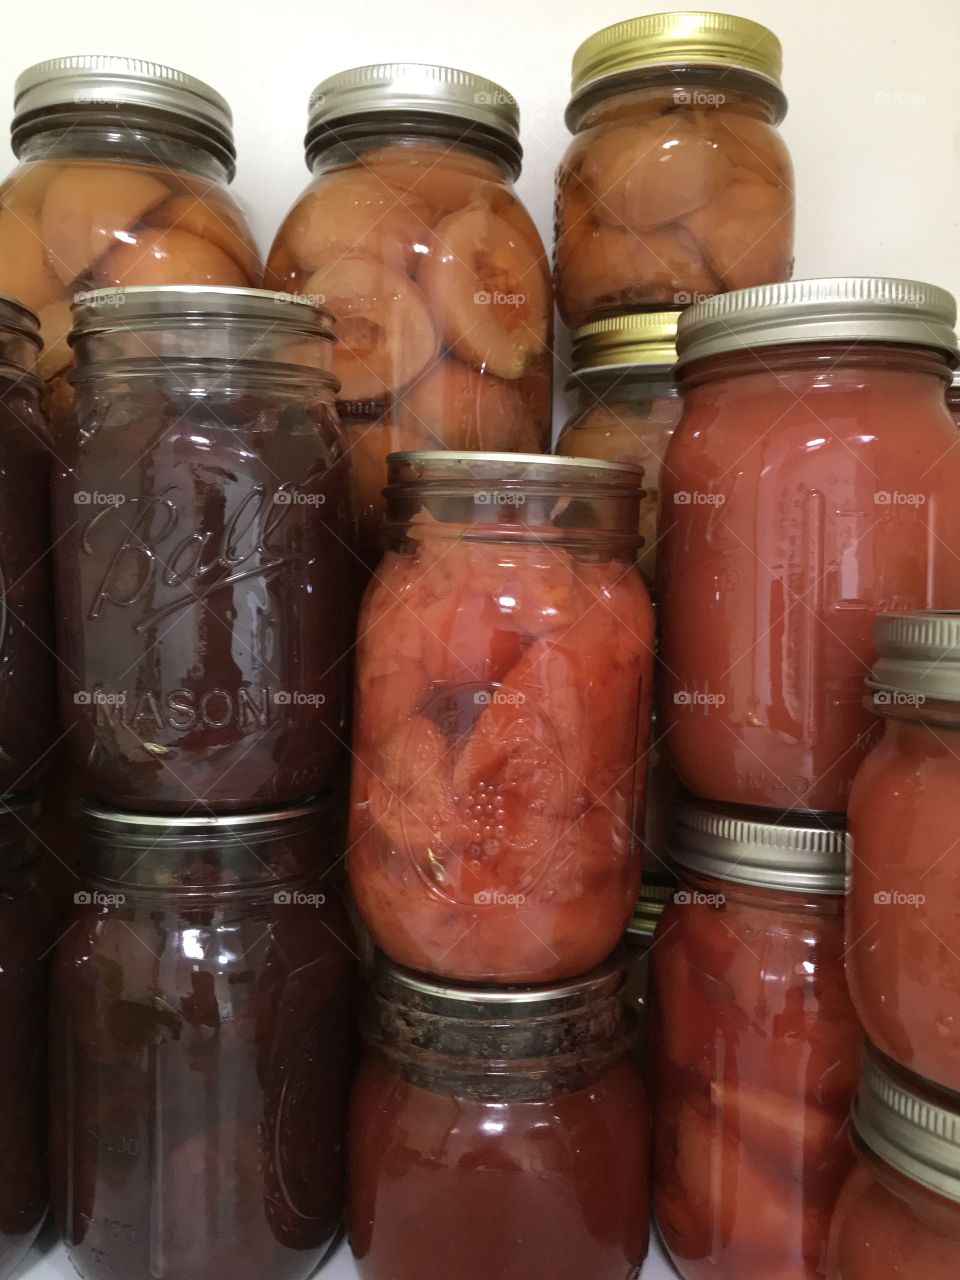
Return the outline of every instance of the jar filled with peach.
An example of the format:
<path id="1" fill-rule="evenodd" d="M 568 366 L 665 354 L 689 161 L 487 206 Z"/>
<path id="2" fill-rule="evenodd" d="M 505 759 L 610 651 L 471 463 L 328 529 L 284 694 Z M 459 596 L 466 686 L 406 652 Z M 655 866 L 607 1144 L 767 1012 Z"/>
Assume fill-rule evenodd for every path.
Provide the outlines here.
<path id="1" fill-rule="evenodd" d="M 387 64 L 347 70 L 319 84 L 311 99 L 305 157 L 314 177 L 281 226 L 267 260 L 267 287 L 322 297 L 339 322 L 333 370 L 342 383 L 338 409 L 350 442 L 364 556 L 371 563 L 377 558 L 387 456 L 391 451 L 440 448 L 535 452 L 548 446 L 551 408 L 550 338 L 552 307 L 548 263 L 538 231 L 512 189 L 520 170 L 519 117 L 515 100 L 496 83 L 452 68 L 414 64 Z"/>
<path id="2" fill-rule="evenodd" d="M 782 49 L 775 35 L 759 24 L 729 14 L 699 13 L 651 14 L 597 31 L 579 47 L 573 59 L 572 96 L 565 118 L 575 137 L 558 170 L 555 281 L 560 314 L 573 327 L 617 309 L 669 302 L 684 305 L 715 293 L 788 279 L 792 271 L 794 210 L 793 177 L 790 156 L 776 128 L 787 110 L 780 82 Z"/>
<path id="3" fill-rule="evenodd" d="M 70 304 L 78 291 L 104 286 L 184 284 L 242 286 L 258 285 L 261 267 L 251 232 L 227 188 L 234 175 L 235 159 L 231 111 L 225 100 L 207 84 L 176 70 L 137 59 L 95 55 L 54 59 L 29 68 L 17 80 L 11 143 L 20 163 L 0 186 L 0 290 L 15 296 L 38 314 L 45 345 L 37 367 L 46 384 L 46 408 L 55 429 L 64 421 L 73 397 L 66 375 L 72 362 L 67 337 L 71 327 Z"/>
<path id="4" fill-rule="evenodd" d="M 638 565 L 649 587 L 655 580 L 657 530 L 659 510 L 659 473 L 669 440 L 680 420 L 682 406 L 671 371 L 676 358 L 675 341 L 679 308 L 667 311 L 637 312 L 600 320 L 582 327 L 573 334 L 572 375 L 565 389 L 574 396 L 574 410 L 561 432 L 555 451 L 561 455 L 600 458 L 643 467 L 645 499 L 641 509 L 640 531 L 643 541 Z"/>

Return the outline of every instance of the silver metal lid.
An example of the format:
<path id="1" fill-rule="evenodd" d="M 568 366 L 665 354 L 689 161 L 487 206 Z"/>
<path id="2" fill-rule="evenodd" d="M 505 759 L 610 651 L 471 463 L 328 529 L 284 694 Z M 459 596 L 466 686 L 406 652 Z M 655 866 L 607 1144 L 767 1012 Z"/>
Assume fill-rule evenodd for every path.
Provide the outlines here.
<path id="1" fill-rule="evenodd" d="M 885 705 L 893 706 L 922 705 L 926 699 L 960 702 L 960 611 L 918 611 L 904 614 L 881 614 L 875 619 L 874 636 L 877 657 L 867 684 L 875 690 L 875 704 L 881 712 Z"/>
<path id="2" fill-rule="evenodd" d="M 101 331 L 172 319 L 186 323 L 198 320 L 248 320 L 281 328 L 286 331 L 333 339 L 333 317 L 327 309 L 308 296 L 249 288 L 189 285 L 110 287 L 76 294 L 73 303 L 74 326 L 71 340 Z"/>
<path id="3" fill-rule="evenodd" d="M 340 72 L 321 81 L 312 93 L 309 101 L 306 146 L 308 162 L 315 153 L 318 143 L 331 140 L 352 121 L 369 119 L 371 114 L 401 114 L 407 116 L 449 117 L 467 127 L 477 126 L 499 140 L 518 166 L 521 155 L 519 140 L 519 110 L 516 100 L 503 86 L 484 77 L 452 67 L 410 62 L 388 62 L 357 67 Z"/>
<path id="4" fill-rule="evenodd" d="M 765 820 L 754 811 L 719 805 L 709 807 L 684 800 L 678 807 L 668 842 L 668 852 L 676 866 L 704 876 L 747 885 L 787 891 L 840 895 L 845 892 L 845 859 L 844 830 L 839 817 L 833 822 L 812 815 L 774 821 Z"/>
<path id="5" fill-rule="evenodd" d="M 899 1071 L 871 1045 L 864 1054 L 860 1084 L 851 1111 L 853 1127 L 861 1142 L 885 1163 L 910 1180 L 941 1196 L 960 1202 L 960 1095 L 925 1093 L 919 1080 L 915 1083 Z"/>
<path id="6" fill-rule="evenodd" d="M 14 116 L 11 128 L 13 149 L 18 156 L 23 142 L 48 122 L 51 112 L 68 107 L 93 114 L 104 109 L 116 112 L 125 107 L 137 107 L 177 116 L 194 126 L 215 149 L 226 156 L 231 166 L 236 157 L 231 110 L 224 97 L 203 81 L 168 66 L 141 59 L 91 53 L 52 59 L 33 65 L 20 74 L 15 85 Z"/>
<path id="7" fill-rule="evenodd" d="M 422 470 L 425 476 L 433 471 L 450 477 L 459 471 L 472 481 L 481 475 L 511 480 L 541 480 L 551 483 L 562 483 L 567 480 L 588 482 L 592 479 L 602 483 L 610 483 L 618 479 L 629 485 L 640 485 L 644 472 L 642 466 L 606 460 L 548 454 L 533 454 L 475 451 L 402 451 L 389 454 L 387 458 L 388 467 L 394 466 L 400 471 L 408 468 Z"/>
<path id="8" fill-rule="evenodd" d="M 782 282 L 721 294 L 690 306 L 680 317 L 677 337 L 678 367 L 687 367 L 692 361 L 728 352 L 770 346 L 828 342 L 900 344 L 929 347 L 947 354 L 952 364 L 957 358 L 956 303 L 950 292 L 936 286 L 912 280 L 877 277 L 840 277 Z"/>
<path id="9" fill-rule="evenodd" d="M 90 801 L 83 804 L 81 812 L 87 830 L 111 835 L 156 841 L 167 839 L 180 841 L 185 838 L 206 837 L 216 839 L 233 837 L 247 841 L 258 838 L 275 836 L 278 825 L 288 832 L 292 827 L 303 825 L 311 826 L 319 820 L 330 820 L 330 802 L 328 798 L 317 798 L 308 802 L 289 807 L 224 814 L 200 813 L 184 814 L 143 813 L 116 809 Z"/>
<path id="10" fill-rule="evenodd" d="M 580 1007 L 601 993 L 617 991 L 623 980 L 623 964 L 612 957 L 601 966 L 587 974 L 568 981 L 544 985 L 502 986 L 459 983 L 432 978 L 393 963 L 378 951 L 376 973 L 378 991 L 390 998 L 403 998 L 405 993 L 416 1000 L 418 1007 L 444 1013 L 449 1017 L 466 1016 L 466 1010 L 479 1006 L 489 1013 L 502 1009 L 505 1016 L 516 1016 L 516 1012 L 542 1006 L 552 1006 L 557 1011 Z"/>

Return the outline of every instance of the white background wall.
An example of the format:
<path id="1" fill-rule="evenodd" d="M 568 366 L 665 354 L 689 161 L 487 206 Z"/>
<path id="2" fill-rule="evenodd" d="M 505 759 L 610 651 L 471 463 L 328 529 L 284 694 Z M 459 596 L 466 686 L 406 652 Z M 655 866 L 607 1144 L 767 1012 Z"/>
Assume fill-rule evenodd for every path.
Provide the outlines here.
<path id="1" fill-rule="evenodd" d="M 370 61 L 401 59 L 443 62 L 485 74 L 503 83 L 520 101 L 526 165 L 518 189 L 550 242 L 553 169 L 568 140 L 562 116 L 568 95 L 571 54 L 580 40 L 602 25 L 648 11 L 685 6 L 618 0 L 147 0 L 33 0 L 29 4 L 5 0 L 0 48 L 0 105 L 8 118 L 15 76 L 23 67 L 46 57 L 89 52 L 128 54 L 165 62 L 209 81 L 230 99 L 236 120 L 240 164 L 234 190 L 248 208 L 263 249 L 307 177 L 302 152 L 307 97 L 317 81 L 336 70 Z M 775 29 L 785 48 L 784 82 L 790 106 L 783 128 L 795 160 L 798 184 L 797 275 L 880 273 L 911 276 L 960 289 L 960 0 L 732 0 L 728 10 L 763 22 Z"/>

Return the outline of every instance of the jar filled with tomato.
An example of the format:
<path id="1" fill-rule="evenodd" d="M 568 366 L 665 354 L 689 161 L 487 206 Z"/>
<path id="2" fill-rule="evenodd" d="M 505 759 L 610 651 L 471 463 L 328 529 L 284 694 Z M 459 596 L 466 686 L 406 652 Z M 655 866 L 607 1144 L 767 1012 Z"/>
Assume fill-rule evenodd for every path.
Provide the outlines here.
<path id="1" fill-rule="evenodd" d="M 917 1078 L 903 1073 L 874 1049 L 865 1055 L 861 1082 L 851 1115 L 859 1159 L 838 1201 L 831 1229 L 827 1280 L 955 1280 L 960 1244 L 960 1094 L 937 1091 Z"/>
<path id="2" fill-rule="evenodd" d="M 359 909 L 378 944 L 398 964 L 463 981 L 544 982 L 584 973 L 608 956 L 623 935 L 638 889 L 653 646 L 653 614 L 648 594 L 635 568 L 641 477 L 637 469 L 609 462 L 548 456 L 436 452 L 391 457 L 386 554 L 364 600 L 358 632 L 349 872 Z"/>
<path id="3" fill-rule="evenodd" d="M 368 1030 L 369 1047 L 351 1102 L 348 1225 L 361 1280 L 492 1280 L 629 1280 L 637 1275 L 647 1249 L 648 1118 L 642 1079 L 626 1050 L 620 990 L 622 971 L 614 962 L 577 980 L 552 987 L 487 988 L 437 982 L 381 962 Z"/>
<path id="4" fill-rule="evenodd" d="M 761 813 L 688 803 L 680 809 L 671 847 L 681 884 L 660 918 L 651 953 L 651 1041 L 654 1053 L 654 1210 L 662 1236 L 683 1280 L 764 1280 L 823 1276 L 828 1231 L 836 1197 L 854 1158 L 845 1124 L 858 1077 L 862 1035 L 848 995 L 844 973 L 844 831 L 793 815 L 774 823 Z"/>

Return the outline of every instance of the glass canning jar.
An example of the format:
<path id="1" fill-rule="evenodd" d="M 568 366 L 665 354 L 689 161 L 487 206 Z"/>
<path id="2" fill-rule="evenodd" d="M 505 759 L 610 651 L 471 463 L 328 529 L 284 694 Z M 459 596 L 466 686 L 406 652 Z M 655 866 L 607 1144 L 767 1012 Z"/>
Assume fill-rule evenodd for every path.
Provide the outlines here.
<path id="1" fill-rule="evenodd" d="M 267 287 L 319 295 L 336 317 L 338 338 L 333 367 L 341 382 L 339 410 L 349 440 L 363 545 L 371 567 L 378 560 L 387 454 L 396 450 L 452 448 L 528 452 L 550 447 L 552 295 L 548 261 L 540 236 L 512 186 L 520 171 L 519 112 L 513 96 L 493 81 L 452 68 L 414 63 L 390 63 L 349 69 L 320 83 L 311 98 L 305 157 L 314 177 L 281 225 L 268 258 Z"/>
<path id="2" fill-rule="evenodd" d="M 834 1280 L 955 1280 L 960 1249 L 960 1094 L 938 1092 L 919 1079 L 902 1073 L 874 1049 L 865 1054 L 862 1079 L 851 1115 L 859 1159 L 840 1196 L 831 1228 L 827 1278 Z"/>
<path id="3" fill-rule="evenodd" d="M 621 969 L 613 963 L 562 986 L 490 989 L 438 983 L 382 962 L 367 1037 L 370 1043 L 351 1102 L 348 1218 L 351 1242 L 361 1280 L 422 1280 L 428 1276 L 469 1280 L 634 1280 L 647 1250 L 648 1116 L 641 1076 L 627 1054 L 620 993 Z"/>
<path id="4" fill-rule="evenodd" d="M 251 286 L 260 284 L 260 258 L 243 214 L 228 191 L 236 159 L 230 107 L 212 87 L 175 69 L 137 59 L 94 55 L 52 59 L 26 69 L 16 81 L 12 141 L 19 164 L 0 186 L 0 287 L 38 312 L 45 344 L 38 368 L 46 383 L 45 405 L 56 428 L 67 415 L 73 394 L 66 377 L 70 364 L 70 303 L 76 291 L 111 285 L 188 284 Z"/>
<path id="5" fill-rule="evenodd" d="M 678 325 L 679 378 L 685 411 L 665 456 L 658 572 L 664 587 L 658 617 L 662 673 L 657 685 L 662 728 L 675 769 L 689 791 L 721 802 L 785 809 L 845 812 L 854 773 L 878 733 L 878 718 L 863 705 L 863 683 L 873 659 L 873 621 L 878 612 L 955 607 L 960 601 L 960 448 L 943 392 L 956 356 L 954 298 L 931 285 L 880 277 L 800 281 L 725 295 L 686 310 Z"/>
<path id="6" fill-rule="evenodd" d="M 353 942 L 329 869 L 341 852 L 329 801 L 296 808 L 217 817 L 163 817 L 92 808 L 86 809 L 87 875 L 69 928 L 56 950 L 52 997 L 51 1183 L 54 1212 L 72 1262 L 84 1280 L 191 1280 L 200 1275 L 238 1280 L 306 1280 L 335 1238 L 343 1212 L 346 1113 L 353 1053 Z"/>
<path id="7" fill-rule="evenodd" d="M 843 832 L 794 815 L 776 823 L 755 812 L 690 804 L 680 809 L 671 847 L 681 886 L 662 913 L 651 952 L 651 1041 L 654 1051 L 654 1213 L 663 1238 L 683 1280 L 810 1280 L 823 1276 L 828 1232 L 836 1197 L 854 1158 L 845 1125 L 858 1075 L 862 1036 L 845 984 L 843 909 L 844 875 Z"/>
<path id="8" fill-rule="evenodd" d="M 0 1279 L 12 1276 L 29 1249 L 45 1217 L 48 1200 L 47 1135 L 47 999 L 48 955 L 54 936 L 53 919 L 37 888 L 37 860 L 34 833 L 40 813 L 33 794 L 22 793 L 0 800 L 0 1095 L 3 1099 L 0 1126 Z"/>
<path id="9" fill-rule="evenodd" d="M 545 982 L 582 973 L 601 962 L 618 944 L 633 910 L 640 879 L 640 853 L 653 648 L 653 608 L 635 566 L 641 473 L 622 464 L 544 456 L 435 452 L 394 455 L 390 460 L 386 554 L 364 598 L 358 634 L 349 869 L 356 902 L 378 945 L 397 963 L 464 981 Z"/>
<path id="10" fill-rule="evenodd" d="M 98 291 L 78 303 L 73 341 L 78 359 L 76 412 L 59 450 L 63 463 L 55 482 L 57 579 L 60 599 L 61 714 L 89 790 L 112 805 L 164 811 L 241 809 L 294 801 L 332 782 L 341 757 L 346 713 L 348 651 L 353 625 L 348 469 L 334 405 L 336 381 L 329 371 L 332 336 L 326 311 L 300 299 L 253 290 L 163 287 Z"/>
<path id="11" fill-rule="evenodd" d="M 675 343 L 678 310 L 654 312 L 637 312 L 592 323 L 577 330 L 573 335 L 572 374 L 566 389 L 574 395 L 574 410 L 561 431 L 555 450 L 560 455 L 607 459 L 642 466 L 645 498 L 641 509 L 640 532 L 644 540 L 638 565 L 649 587 L 654 587 L 659 509 L 659 473 L 668 442 L 681 417 L 681 404 L 672 371 L 676 356 Z"/>
<path id="12" fill-rule="evenodd" d="M 873 670 L 871 707 L 883 722 L 883 736 L 860 766 L 851 794 L 849 814 L 851 879 L 847 923 L 848 939 L 847 968 L 852 997 L 868 1037 L 884 1054 L 912 1072 L 960 1094 L 960 960 L 956 953 L 956 905 L 960 891 L 960 867 L 955 850 L 960 813 L 960 614 L 913 614 L 879 616 L 876 626 L 877 660 Z"/>
<path id="13" fill-rule="evenodd" d="M 48 429 L 39 407 L 40 383 L 34 372 L 40 343 L 36 317 L 16 300 L 0 295 L 0 797 L 33 784 L 50 762 L 50 752 L 57 738 L 50 515 L 51 456 Z"/>
<path id="14" fill-rule="evenodd" d="M 776 127 L 787 112 L 780 81 L 782 50 L 774 34 L 755 22 L 725 14 L 680 12 L 645 15 L 605 28 L 584 41 L 573 58 L 572 95 L 565 119 L 574 137 L 557 173 L 555 283 L 559 312 L 571 327 L 622 308 L 695 302 L 719 292 L 787 279 L 793 264 L 794 194 L 791 158 Z"/>

